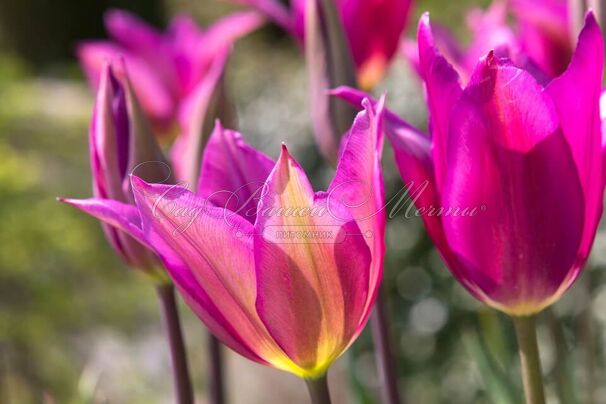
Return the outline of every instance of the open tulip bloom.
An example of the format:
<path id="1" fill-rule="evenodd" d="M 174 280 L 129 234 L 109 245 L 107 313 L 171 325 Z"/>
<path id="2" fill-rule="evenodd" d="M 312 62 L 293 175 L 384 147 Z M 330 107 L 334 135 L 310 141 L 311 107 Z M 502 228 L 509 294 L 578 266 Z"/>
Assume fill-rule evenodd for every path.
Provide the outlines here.
<path id="1" fill-rule="evenodd" d="M 589 254 L 601 214 L 604 186 L 604 165 L 599 104 L 603 66 L 603 45 L 601 33 L 593 14 L 589 13 L 570 64 L 564 73 L 543 86 L 527 71 L 491 52 L 479 60 L 466 86 L 462 88 L 457 73 L 435 46 L 428 15 L 423 15 L 419 23 L 418 40 L 420 71 L 425 84 L 430 120 L 431 137 L 427 137 L 389 111 L 385 111 L 385 130 L 393 146 L 399 171 L 410 190 L 423 188 L 414 199 L 428 232 L 453 275 L 471 294 L 483 302 L 512 316 L 528 318 L 558 300 L 578 278 Z M 364 95 L 352 89 L 338 89 L 336 93 L 354 103 L 359 103 Z"/>
<path id="2" fill-rule="evenodd" d="M 89 80 L 96 89 L 99 83 L 101 70 L 106 61 L 114 58 L 118 55 L 124 58 L 131 74 L 134 88 L 146 113 L 150 118 L 157 129 L 170 129 L 178 118 L 180 108 L 203 84 L 218 57 L 231 47 L 235 40 L 256 28 L 262 23 L 262 18 L 254 12 L 237 13 L 220 20 L 203 31 L 188 15 L 175 16 L 164 34 L 130 13 L 122 10 L 110 10 L 105 17 L 105 24 L 111 40 L 107 41 L 92 40 L 80 43 L 77 51 L 79 59 Z"/>
<path id="3" fill-rule="evenodd" d="M 327 191 L 314 193 L 305 174 L 284 145 L 277 163 L 246 144 L 240 135 L 217 125 L 205 150 L 197 194 L 179 185 L 150 184 L 133 175 L 132 182 L 136 206 L 113 200 L 71 200 L 70 203 L 129 234 L 156 252 L 187 303 L 212 332 L 227 346 L 253 361 L 287 371 L 309 380 L 322 379 L 328 368 L 354 341 L 365 325 L 374 302 L 382 274 L 385 223 L 383 187 L 380 166 L 382 101 L 372 107 L 366 102 L 345 139 L 335 177 Z"/>
<path id="4" fill-rule="evenodd" d="M 572 21 L 566 2 L 562 0 L 495 0 L 487 10 L 479 8 L 470 10 L 467 14 L 466 24 L 471 36 L 470 44 L 465 47 L 454 39 L 455 35 L 445 27 L 436 24 L 432 26 L 435 44 L 440 48 L 442 53 L 457 71 L 463 81 L 469 80 L 479 58 L 492 49 L 498 57 L 506 57 L 533 74 L 538 81 L 543 84 L 563 73 L 570 61 L 574 48 Z M 402 49 L 406 59 L 419 74 L 419 58 L 416 43 L 409 39 L 402 41 Z M 514 24 L 510 24 L 509 17 L 512 13 L 514 17 Z"/>
<path id="5" fill-rule="evenodd" d="M 85 41 L 78 45 L 78 57 L 91 84 L 96 88 L 99 84 L 101 70 L 107 60 L 112 60 L 118 56 L 124 58 L 131 74 L 134 89 L 157 134 L 164 135 L 177 133 L 176 140 L 170 152 L 176 179 L 196 182 L 202 148 L 211 130 L 216 115 L 225 119 L 230 111 L 223 111 L 225 102 L 221 84 L 230 49 L 235 40 L 247 34 L 262 24 L 264 18 L 255 12 L 241 12 L 225 17 L 203 30 L 188 16 L 182 15 L 174 17 L 166 32 L 162 33 L 130 13 L 122 10 L 111 10 L 106 15 L 105 22 L 111 41 Z"/>

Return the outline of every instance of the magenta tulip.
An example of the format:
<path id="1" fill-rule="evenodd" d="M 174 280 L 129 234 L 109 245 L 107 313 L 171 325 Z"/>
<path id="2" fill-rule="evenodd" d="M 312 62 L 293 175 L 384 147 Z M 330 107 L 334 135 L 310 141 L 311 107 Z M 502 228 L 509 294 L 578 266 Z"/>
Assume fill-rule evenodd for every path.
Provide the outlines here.
<path id="1" fill-rule="evenodd" d="M 156 133 L 169 140 L 177 135 L 170 154 L 176 178 L 196 184 L 203 147 L 208 138 L 215 118 L 229 119 L 229 107 L 222 106 L 225 96 L 221 83 L 230 48 L 235 40 L 258 27 L 263 21 L 261 16 L 254 12 L 236 13 L 224 18 L 204 30 L 200 29 L 189 16 L 175 16 L 165 34 L 160 32 L 126 11 L 113 10 L 106 14 L 106 25 L 112 41 L 88 41 L 79 45 L 78 56 L 90 82 L 96 87 L 99 81 L 100 71 L 106 60 L 119 56 L 124 58 L 131 74 L 135 91 L 141 101 L 144 110 L 151 120 Z"/>
<path id="2" fill-rule="evenodd" d="M 321 377 L 333 361 L 341 355 L 361 332 L 372 309 L 382 274 L 385 222 L 383 189 L 380 165 L 382 106 L 368 107 L 358 115 L 345 142 L 335 177 L 327 192 L 314 192 L 304 172 L 284 145 L 277 163 L 246 144 L 238 133 L 216 127 L 205 150 L 198 194 L 180 186 L 149 184 L 137 177 L 132 178 L 136 207 L 117 201 L 70 201 L 94 216 L 128 233 L 154 250 L 161 258 L 174 282 L 191 308 L 223 343 L 249 359 L 311 379 Z"/>
<path id="3" fill-rule="evenodd" d="M 78 46 L 78 56 L 89 80 L 96 89 L 99 82 L 100 73 L 105 61 L 119 55 L 125 59 L 133 81 L 133 85 L 145 111 L 152 121 L 155 127 L 165 131 L 173 129 L 179 118 L 180 110 L 189 97 L 193 96 L 204 83 L 217 57 L 221 57 L 231 46 L 236 39 L 250 32 L 262 23 L 262 19 L 256 13 L 239 13 L 226 17 L 203 31 L 190 17 L 183 15 L 175 17 L 165 33 L 160 32 L 129 12 L 120 10 L 111 10 L 106 15 L 105 22 L 111 41 L 85 41 Z"/>
<path id="4" fill-rule="evenodd" d="M 412 0 L 337 0 L 336 4 L 349 42 L 351 52 L 357 68 L 358 81 L 363 88 L 369 88 L 375 85 L 381 78 L 398 48 L 401 35 L 404 30 L 411 7 Z M 266 15 L 291 34 L 303 45 L 304 40 L 306 0 L 290 0 L 290 9 L 277 0 L 232 0 L 239 3 L 251 5 Z"/>
<path id="5" fill-rule="evenodd" d="M 468 80 L 479 58 L 492 49 L 498 56 L 510 58 L 517 66 L 522 66 L 541 81 L 545 82 L 563 73 L 572 58 L 574 42 L 572 18 L 564 0 L 511 0 L 507 3 L 503 0 L 495 0 L 487 10 L 474 9 L 467 14 L 467 25 L 471 34 L 471 43 L 466 48 L 453 39 L 454 35 L 447 29 L 436 25 L 432 26 L 435 43 L 457 71 L 464 82 Z M 411 41 L 405 41 L 403 47 L 404 55 L 417 70 L 419 62 L 416 45 Z M 514 17 L 513 28 L 509 23 L 508 19 L 510 11 Z"/>
<path id="6" fill-rule="evenodd" d="M 523 51 L 547 74 L 551 77 L 556 77 L 565 71 L 571 59 L 574 49 L 574 25 L 572 21 L 571 11 L 568 6 L 569 1 L 565 0 L 510 0 L 513 12 L 518 24 L 518 33 Z"/>
<path id="7" fill-rule="evenodd" d="M 462 88 L 455 70 L 437 50 L 427 14 L 420 19 L 418 38 L 421 74 L 425 81 L 430 118 L 431 138 L 425 136 L 387 110 L 385 130 L 393 146 L 400 174 L 415 197 L 415 203 L 429 233 L 452 273 L 475 297 L 491 306 L 514 316 L 533 315 L 555 302 L 577 279 L 587 259 L 601 214 L 604 187 L 603 156 L 599 103 L 603 65 L 602 37 L 594 15 L 589 13 L 570 66 L 562 75 L 543 86 L 531 74 L 492 52 L 480 59 L 466 87 Z M 359 103 L 363 95 L 353 90 L 342 89 L 337 92 L 351 102 Z"/>
<path id="8" fill-rule="evenodd" d="M 120 72 L 125 75 L 116 77 L 114 66 L 107 63 L 102 70 L 90 130 L 89 146 L 94 198 L 98 200 L 110 199 L 127 204 L 135 204 L 131 191 L 129 175 L 135 170 L 139 175 L 158 181 L 165 179 L 170 171 L 148 123 L 140 108 L 131 88 L 123 64 L 118 62 Z M 128 266 L 164 277 L 158 260 L 154 254 L 135 240 L 125 232 L 104 223 L 103 227 L 108 240 L 114 249 Z M 92 208 L 95 204 L 94 200 L 89 202 Z"/>

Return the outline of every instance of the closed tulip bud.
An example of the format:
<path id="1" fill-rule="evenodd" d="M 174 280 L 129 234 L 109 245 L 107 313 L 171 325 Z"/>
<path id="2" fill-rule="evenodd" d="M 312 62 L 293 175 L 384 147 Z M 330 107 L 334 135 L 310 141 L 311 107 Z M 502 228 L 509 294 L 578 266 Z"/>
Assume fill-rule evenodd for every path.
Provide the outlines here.
<path id="1" fill-rule="evenodd" d="M 107 62 L 101 74 L 90 129 L 89 146 L 94 198 L 87 201 L 61 200 L 84 209 L 98 209 L 105 200 L 113 200 L 127 205 L 135 203 L 130 184 L 130 176 L 133 172 L 149 180 L 158 181 L 166 180 L 170 173 L 170 169 L 156 141 L 146 117 L 143 113 L 131 88 L 124 65 L 119 62 L 122 76 L 117 78 L 114 67 Z M 130 266 L 148 272 L 156 271 L 159 265 L 157 258 L 151 251 L 126 233 L 104 223 L 103 228 L 110 243 L 119 256 Z"/>

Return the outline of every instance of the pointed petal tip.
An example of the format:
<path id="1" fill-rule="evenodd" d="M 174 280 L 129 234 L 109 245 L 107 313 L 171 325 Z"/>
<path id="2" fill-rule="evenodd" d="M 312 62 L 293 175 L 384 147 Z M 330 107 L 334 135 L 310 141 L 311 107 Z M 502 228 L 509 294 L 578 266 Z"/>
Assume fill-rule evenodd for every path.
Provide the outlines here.
<path id="1" fill-rule="evenodd" d="M 597 19 L 596 19 L 594 11 L 592 8 L 589 8 L 585 16 L 585 25 L 592 24 L 598 25 Z"/>
<path id="2" fill-rule="evenodd" d="M 145 189 L 150 187 L 150 184 L 149 184 L 139 177 L 133 174 L 129 174 L 130 181 L 132 186 L 133 190 L 140 189 Z"/>

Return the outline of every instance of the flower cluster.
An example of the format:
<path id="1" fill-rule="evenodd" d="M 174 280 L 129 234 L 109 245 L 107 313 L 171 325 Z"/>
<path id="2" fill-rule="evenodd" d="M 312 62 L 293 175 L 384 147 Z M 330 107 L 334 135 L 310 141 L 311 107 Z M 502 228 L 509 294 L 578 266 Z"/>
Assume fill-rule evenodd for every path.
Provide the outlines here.
<path id="1" fill-rule="evenodd" d="M 556 0 L 495 2 L 487 11 L 473 10 L 467 18 L 473 34 L 470 46 L 462 47 L 444 27 L 430 24 L 428 13 L 421 15 L 416 41 L 402 40 L 411 0 L 294 0 L 288 5 L 276 0 L 238 0 L 255 9 L 227 17 L 202 30 L 187 16 L 176 16 L 164 34 L 123 11 L 111 11 L 105 20 L 112 41 L 82 43 L 77 51 L 97 95 L 89 133 L 94 195 L 93 199 L 61 199 L 102 221 L 108 240 L 124 262 L 174 284 L 185 301 L 216 338 L 246 358 L 308 379 L 313 400 L 323 403 L 316 381 L 323 378 L 331 364 L 355 341 L 371 316 L 381 283 L 385 250 L 386 209 L 381 160 L 384 134 L 390 143 L 404 184 L 426 184 L 414 201 L 431 239 L 454 277 L 478 300 L 517 319 L 525 376 L 537 371 L 527 353 L 528 319 L 557 301 L 579 277 L 588 258 L 601 216 L 606 175 L 604 153 L 606 101 L 601 102 L 604 49 L 601 28 L 590 10 L 578 35 L 565 2 Z M 249 145 L 234 127 L 234 111 L 222 82 L 232 42 L 263 24 L 266 17 L 293 35 L 304 49 L 310 75 L 311 119 L 320 151 L 337 170 L 326 191 L 314 192 L 306 174 L 285 145 L 275 141 L 276 161 Z M 382 78 L 399 48 L 423 81 L 429 116 L 428 135 L 385 107 L 386 98 L 365 94 Z M 531 376 L 524 384 L 530 403 L 541 402 L 542 389 Z M 473 206 L 473 214 L 453 214 Z M 385 321 L 376 320 L 380 331 L 385 332 Z M 517 24 L 508 24 L 512 14 Z"/>

